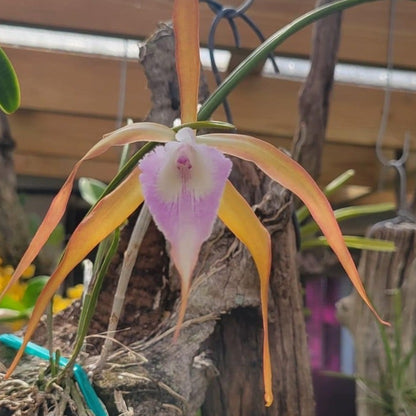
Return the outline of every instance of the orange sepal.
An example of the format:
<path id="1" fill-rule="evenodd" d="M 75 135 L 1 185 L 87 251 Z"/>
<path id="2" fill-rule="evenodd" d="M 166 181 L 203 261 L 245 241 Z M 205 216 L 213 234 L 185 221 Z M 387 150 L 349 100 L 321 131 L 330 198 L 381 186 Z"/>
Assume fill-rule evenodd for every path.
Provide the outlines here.
<path id="1" fill-rule="evenodd" d="M 115 229 L 122 224 L 125 220 L 144 200 L 139 180 L 139 170 L 137 167 L 115 190 L 102 199 L 82 221 L 78 226 L 70 238 L 63 256 L 55 271 L 54 271 L 38 298 L 28 324 L 22 345 L 16 355 L 5 376 L 6 379 L 12 374 L 22 355 L 27 344 L 30 340 L 45 309 L 55 293 L 70 271 L 85 258 L 88 253 L 101 241 L 105 238 Z"/>
<path id="2" fill-rule="evenodd" d="M 286 154 L 267 142 L 248 136 L 236 134 L 209 134 L 196 137 L 197 141 L 212 146 L 225 153 L 253 162 L 270 177 L 298 196 L 308 208 L 312 216 L 327 239 L 329 245 L 337 256 L 340 262 L 360 296 L 381 323 L 389 325 L 386 321 L 382 320 L 369 299 L 361 280 L 357 269 L 345 243 L 340 229 L 331 206 L 326 197 L 316 183 L 303 167 Z"/>
<path id="3" fill-rule="evenodd" d="M 175 48 L 176 64 L 180 93 L 181 117 L 182 123 L 194 122 L 197 118 L 197 113 L 198 95 L 200 71 L 199 44 L 199 4 L 197 0 L 175 0 L 173 15 L 173 23 L 175 35 Z"/>
<path id="4" fill-rule="evenodd" d="M 272 384 L 272 375 L 269 346 L 268 325 L 268 299 L 269 279 L 271 264 L 271 239 L 269 233 L 259 220 L 249 205 L 229 181 L 227 181 L 218 212 L 218 216 L 240 241 L 247 247 L 251 254 L 256 265 L 260 279 L 260 296 L 263 321 L 264 338 L 263 345 L 263 371 L 266 406 L 270 406 L 273 401 Z"/>
<path id="5" fill-rule="evenodd" d="M 30 244 L 16 268 L 10 280 L 0 296 L 0 300 L 13 284 L 15 284 L 22 274 L 30 265 L 43 247 L 63 216 L 70 196 L 72 191 L 74 181 L 79 168 L 82 162 L 96 157 L 104 153 L 111 147 L 116 146 L 121 146 L 130 143 L 141 141 L 168 142 L 174 140 L 175 134 L 170 128 L 154 123 L 135 123 L 126 126 L 111 133 L 106 135 L 103 139 L 98 142 L 86 153 L 82 159 L 77 162 L 60 190 L 53 200 L 44 218 Z"/>

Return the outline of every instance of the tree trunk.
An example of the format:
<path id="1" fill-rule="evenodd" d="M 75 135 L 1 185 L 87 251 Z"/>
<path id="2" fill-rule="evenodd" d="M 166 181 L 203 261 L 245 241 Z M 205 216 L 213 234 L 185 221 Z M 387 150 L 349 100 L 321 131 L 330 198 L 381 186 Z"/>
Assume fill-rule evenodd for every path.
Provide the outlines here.
<path id="1" fill-rule="evenodd" d="M 104 370 L 96 381 L 107 403 L 114 403 L 113 393 L 116 388 L 127 392 L 124 396 L 127 406 L 133 408 L 135 414 L 146 415 L 184 414 L 193 416 L 204 401 L 204 414 L 228 415 L 247 414 L 312 415 L 314 409 L 301 295 L 295 264 L 295 246 L 292 226 L 290 197 L 250 164 L 235 160 L 232 176 L 233 182 L 251 204 L 259 204 L 257 209 L 273 234 L 274 260 L 271 281 L 270 330 L 276 403 L 269 409 L 264 408 L 262 377 L 262 335 L 259 311 L 259 290 L 258 277 L 251 258 L 244 247 L 219 223 L 215 227 L 213 235 L 203 247 L 189 302 L 185 324 L 178 342 L 173 345 L 170 330 L 176 320 L 176 314 L 172 310 L 172 301 L 178 297 L 178 278 L 171 268 L 167 284 L 163 274 L 167 275 L 166 252 L 161 244 L 161 236 L 154 227 L 149 233 L 156 237 L 159 256 L 151 260 L 145 255 L 152 246 L 145 242 L 139 255 L 138 264 L 147 259 L 146 270 L 152 270 L 144 282 L 140 273 L 133 275 L 123 321 L 120 327 L 130 326 L 130 330 L 118 335 L 120 339 L 145 356 L 148 362 L 137 366 L 133 373 L 141 375 L 139 379 L 133 376 L 126 385 L 126 377 L 120 383 L 114 371 Z M 152 94 L 154 106 L 150 114 L 151 119 L 171 124 L 178 111 L 176 76 L 174 70 L 173 39 L 164 26 L 155 36 L 151 37 L 142 51 L 142 57 Z M 139 339 L 155 330 L 149 341 L 131 345 L 132 333 Z M 232 344 L 219 342 L 218 337 L 233 330 Z M 107 301 L 102 301 L 97 315 L 102 319 L 106 314 Z M 208 384 L 215 375 L 218 380 L 205 399 L 205 394 Z M 108 279 L 107 288 L 103 290 L 102 298 L 112 296 L 108 288 L 114 279 Z M 130 232 L 126 228 L 120 252 L 125 245 Z M 159 265 L 160 270 L 155 272 L 151 265 Z M 144 329 L 140 322 L 151 322 Z M 201 82 L 203 97 L 206 84 Z M 132 319 L 132 306 L 137 310 Z M 158 316 L 153 320 L 148 317 L 153 314 Z M 94 333 L 98 328 L 95 321 Z M 166 320 L 167 313 L 172 315 Z"/>
<path id="2" fill-rule="evenodd" d="M 267 195 L 263 200 L 271 209 L 270 214 L 273 215 L 274 206 L 279 214 L 269 229 L 272 233 L 273 245 L 273 264 L 270 287 L 271 291 L 269 310 L 270 339 L 273 373 L 273 387 L 275 394 L 275 401 L 271 408 L 266 409 L 260 400 L 262 385 L 261 379 L 262 373 L 260 352 L 262 343 L 261 329 L 261 318 L 257 309 L 239 309 L 232 311 L 230 315 L 222 318 L 209 345 L 214 357 L 220 376 L 213 381 L 209 389 L 203 409 L 203 415 L 228 415 L 232 416 L 269 415 L 314 415 L 313 393 L 306 339 L 300 286 L 295 261 L 296 252 L 293 228 L 290 218 L 291 214 L 291 205 L 287 197 L 277 199 L 274 193 Z M 267 198 L 273 198 L 273 203 Z"/>
<path id="3" fill-rule="evenodd" d="M 398 348 L 398 356 L 401 360 L 414 344 L 416 333 L 415 325 L 416 301 L 416 224 L 404 221 L 390 220 L 375 225 L 369 233 L 371 237 L 394 241 L 396 246 L 396 252 L 390 253 L 363 251 L 359 267 L 360 274 L 363 278 L 364 284 L 377 310 L 382 317 L 394 324 L 393 328 L 386 328 L 391 348 Z M 383 410 L 375 399 L 386 399 L 390 394 L 390 408 L 393 413 L 384 413 L 399 415 L 403 413 L 403 391 L 397 387 L 397 371 L 391 373 L 386 366 L 386 351 L 383 345 L 377 321 L 362 300 L 354 292 L 339 302 L 337 306 L 338 316 L 341 322 L 348 327 L 354 338 L 355 350 L 356 372 L 359 378 L 357 384 L 357 408 L 358 416 L 375 416 L 383 414 Z M 413 387 L 416 382 L 416 364 L 413 358 L 402 376 L 402 389 Z"/>
<path id="4" fill-rule="evenodd" d="M 12 155 L 15 143 L 12 137 L 6 115 L 0 111 L 0 215 L 0 257 L 5 264 L 16 265 L 20 259 L 26 248 L 29 240 L 29 236 L 26 219 L 18 198 L 16 191 L 16 176 L 14 170 Z"/>
<path id="5" fill-rule="evenodd" d="M 314 26 L 311 59 L 311 68 L 300 94 L 299 103 L 299 117 L 298 128 L 294 138 L 293 151 L 293 156 L 316 180 L 319 176 L 322 165 L 321 161 L 329 110 L 330 94 L 332 90 L 334 70 L 337 58 L 341 27 L 342 12 L 339 12 L 317 21 Z M 334 0 L 317 0 L 316 7 L 332 2 Z"/>

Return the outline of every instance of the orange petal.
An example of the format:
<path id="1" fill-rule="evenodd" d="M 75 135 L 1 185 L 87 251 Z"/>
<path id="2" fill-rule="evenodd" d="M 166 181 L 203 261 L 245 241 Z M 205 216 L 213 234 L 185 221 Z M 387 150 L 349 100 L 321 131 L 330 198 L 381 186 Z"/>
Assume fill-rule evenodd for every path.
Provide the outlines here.
<path id="1" fill-rule="evenodd" d="M 176 66 L 178 77 L 180 93 L 181 117 L 182 123 L 195 122 L 197 118 L 198 91 L 200 71 L 199 44 L 199 5 L 197 0 L 175 0 L 173 16 L 173 23 L 175 35 L 175 44 Z"/>
<path id="2" fill-rule="evenodd" d="M 270 177 L 297 195 L 308 208 L 312 216 L 327 239 L 328 243 L 337 256 L 339 260 L 359 294 L 381 323 L 386 324 L 379 316 L 367 295 L 354 262 L 344 242 L 343 237 L 328 200 L 310 175 L 296 162 L 287 155 L 270 144 L 261 140 L 248 136 L 236 134 L 209 134 L 196 137 L 198 142 L 213 146 L 225 153 L 253 162 Z"/>
<path id="3" fill-rule="evenodd" d="M 83 260 L 88 253 L 101 241 L 106 237 L 116 228 L 121 225 L 130 214 L 143 202 L 143 197 L 139 180 L 139 170 L 137 167 L 115 190 L 102 199 L 84 219 L 78 226 L 70 238 L 63 256 L 55 271 L 51 276 L 38 298 L 28 324 L 22 345 L 16 355 L 5 376 L 7 378 L 12 374 L 22 355 L 26 346 L 34 332 L 40 319 L 46 307 L 53 296 L 70 271 L 79 263 Z"/>
<path id="4" fill-rule="evenodd" d="M 77 162 L 61 189 L 53 200 L 44 219 L 15 270 L 13 275 L 8 284 L 0 295 L 0 299 L 20 277 L 33 261 L 47 241 L 50 235 L 61 219 L 65 211 L 70 196 L 72 191 L 73 185 L 78 169 L 83 161 L 99 156 L 113 146 L 119 146 L 130 143 L 140 141 L 166 142 L 174 140 L 175 134 L 170 128 L 154 123 L 137 123 L 128 125 L 107 135 L 90 149 L 81 160 Z"/>
<path id="5" fill-rule="evenodd" d="M 271 241 L 270 236 L 267 230 L 261 223 L 247 202 L 238 192 L 229 181 L 227 181 L 218 213 L 219 217 L 224 223 L 234 234 L 249 250 L 255 262 L 260 278 L 260 291 L 261 305 L 263 320 L 264 337 L 263 346 L 263 370 L 266 406 L 270 406 L 273 402 L 272 385 L 272 376 L 269 347 L 268 326 L 268 299 L 269 279 L 271 264 Z"/>

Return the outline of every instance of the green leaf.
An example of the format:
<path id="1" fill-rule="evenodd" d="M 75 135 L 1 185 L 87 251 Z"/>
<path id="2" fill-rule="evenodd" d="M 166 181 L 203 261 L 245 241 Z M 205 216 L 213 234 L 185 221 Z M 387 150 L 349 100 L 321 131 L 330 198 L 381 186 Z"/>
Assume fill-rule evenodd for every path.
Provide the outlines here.
<path id="1" fill-rule="evenodd" d="M 355 172 L 353 169 L 349 169 L 337 177 L 328 184 L 323 190 L 324 194 L 328 197 L 342 187 L 350 178 L 354 176 Z M 299 223 L 301 223 L 311 215 L 307 207 L 304 205 L 296 211 L 296 216 Z"/>
<path id="2" fill-rule="evenodd" d="M 343 237 L 345 243 L 348 248 L 351 248 L 363 250 L 370 250 L 377 251 L 392 252 L 396 250 L 394 242 L 390 241 L 370 238 L 357 236 L 348 236 L 344 235 Z M 316 238 L 304 241 L 302 241 L 301 246 L 301 250 L 316 247 L 325 247 L 329 246 L 326 237 L 321 236 Z"/>
<path id="3" fill-rule="evenodd" d="M 0 303 L 0 308 L 5 309 L 9 309 L 17 311 L 23 311 L 26 309 L 25 305 L 21 302 L 14 299 L 10 296 L 6 294 L 1 300 Z"/>
<path id="4" fill-rule="evenodd" d="M 81 196 L 86 202 L 92 206 L 99 200 L 105 189 L 107 185 L 101 181 L 91 178 L 83 177 L 79 179 L 78 184 Z"/>
<path id="5" fill-rule="evenodd" d="M 354 206 L 337 209 L 334 212 L 335 217 L 339 223 L 340 222 L 350 219 L 368 215 L 390 211 L 395 209 L 395 205 L 392 203 L 381 203 L 379 204 L 375 204 L 358 206 Z M 303 237 L 313 234 L 319 230 L 318 225 L 314 221 L 310 221 L 300 229 L 301 235 Z"/>
<path id="6" fill-rule="evenodd" d="M 0 110 L 1 110 L 8 114 L 16 111 L 20 104 L 20 88 L 18 80 L 16 74 L 12 65 L 9 59 L 3 50 L 0 47 Z"/>
<path id="7" fill-rule="evenodd" d="M 101 258 L 101 262 L 94 264 L 94 277 L 90 287 L 85 289 L 87 292 L 85 296 L 77 330 L 76 338 L 71 357 L 67 364 L 66 368 L 71 368 L 74 364 L 83 346 L 92 318 L 94 314 L 100 292 L 102 287 L 103 281 L 111 261 L 118 247 L 120 236 L 120 230 L 118 227 L 113 233 L 100 243 L 98 250 L 97 257 Z"/>
<path id="8" fill-rule="evenodd" d="M 49 238 L 48 239 L 46 244 L 53 246 L 60 246 L 64 243 L 66 234 L 64 225 L 60 222 L 55 229 L 52 232 Z"/>
<path id="9" fill-rule="evenodd" d="M 352 169 L 350 169 L 344 172 L 329 183 L 324 189 L 324 193 L 327 197 L 331 195 L 339 189 L 350 179 L 355 175 L 355 171 Z"/>
<path id="10" fill-rule="evenodd" d="M 205 129 L 225 130 L 228 131 L 232 130 L 236 130 L 236 127 L 234 125 L 227 122 L 219 121 L 208 120 L 206 121 L 200 121 L 185 123 L 175 127 L 172 129 L 176 132 L 185 127 L 187 127 L 198 130 Z"/>
<path id="11" fill-rule="evenodd" d="M 49 276 L 39 276 L 29 279 L 28 284 L 22 299 L 22 302 L 25 308 L 32 308 L 35 304 L 38 297 L 49 278 Z"/>
<path id="12" fill-rule="evenodd" d="M 51 233 L 46 243 L 47 244 L 53 246 L 61 246 L 65 239 L 65 228 L 63 224 L 59 223 L 55 229 Z M 29 232 L 32 237 L 34 236 L 41 223 L 41 219 L 40 216 L 34 213 L 28 214 L 28 222 Z"/>

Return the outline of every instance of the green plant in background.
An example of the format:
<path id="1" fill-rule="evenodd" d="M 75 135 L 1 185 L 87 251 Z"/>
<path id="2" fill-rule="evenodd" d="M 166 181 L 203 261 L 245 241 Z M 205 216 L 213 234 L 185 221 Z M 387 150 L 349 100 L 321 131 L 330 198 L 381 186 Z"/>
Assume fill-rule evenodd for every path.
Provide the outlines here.
<path id="1" fill-rule="evenodd" d="M 16 331 L 22 328 L 30 317 L 39 295 L 43 289 L 50 276 L 39 275 L 34 277 L 35 269 L 33 264 L 26 269 L 21 278 L 17 281 L 0 301 L 0 328 L 1 332 L 8 331 Z M 81 284 L 67 289 L 67 296 L 63 296 L 59 294 L 55 294 L 52 301 L 52 307 L 53 313 L 57 313 L 65 309 L 76 299 L 80 299 L 83 289 Z M 14 271 L 13 267 L 9 265 L 2 265 L 0 259 L 0 291 L 8 284 Z"/>
<path id="2" fill-rule="evenodd" d="M 329 247 L 326 236 L 318 236 L 319 228 L 315 221 L 311 218 L 308 208 L 304 205 L 296 211 L 296 218 L 299 224 L 300 240 L 300 246 L 301 250 L 317 247 Z M 391 203 L 381 203 L 377 204 L 345 207 L 334 210 L 335 217 L 339 223 L 349 219 L 353 219 L 374 214 L 391 211 L 395 209 L 395 205 Z M 347 247 L 356 249 L 382 251 L 394 251 L 395 247 L 394 243 L 389 241 L 352 235 L 343 235 L 344 241 Z M 324 188 L 323 192 L 328 197 L 344 186 L 348 180 L 352 178 L 355 172 L 352 170 L 348 170 L 336 178 Z"/>
<path id="3" fill-rule="evenodd" d="M 50 247 L 57 248 L 62 248 L 65 241 L 65 228 L 63 224 L 59 223 L 49 237 L 45 245 Z M 41 223 L 41 219 L 38 214 L 32 213 L 28 215 L 28 223 L 29 233 L 32 238 L 36 233 L 36 231 Z"/>
<path id="4" fill-rule="evenodd" d="M 414 376 L 410 367 L 416 353 L 416 336 L 414 336 L 409 349 L 407 351 L 403 343 L 402 300 L 401 291 L 398 289 L 392 293 L 393 315 L 393 323 L 392 327 L 388 329 L 379 324 L 378 326 L 384 352 L 385 362 L 379 364 L 380 375 L 379 380 L 366 380 L 357 376 L 357 381 L 365 390 L 367 394 L 368 400 L 380 407 L 381 415 L 392 416 L 407 416 L 416 414 L 416 386 Z"/>
<path id="5" fill-rule="evenodd" d="M 29 317 L 38 296 L 43 288 L 47 278 L 40 276 L 33 278 L 34 271 L 34 267 L 30 266 L 24 273 L 19 281 L 14 284 L 11 289 L 0 301 L 0 328 L 4 330 L 16 330 L 20 329 Z M 9 281 L 14 271 L 12 266 L 0 264 L 0 289 L 5 287 Z"/>
<path id="6" fill-rule="evenodd" d="M 9 59 L 3 50 L 0 47 L 0 110 L 8 114 L 16 111 L 20 104 L 20 88 L 18 80 L 16 74 L 12 65 Z"/>
<path id="7" fill-rule="evenodd" d="M 79 190 L 82 198 L 91 206 L 95 205 L 99 200 L 104 192 L 107 186 L 105 183 L 96 179 L 92 178 L 81 177 L 78 182 Z"/>

